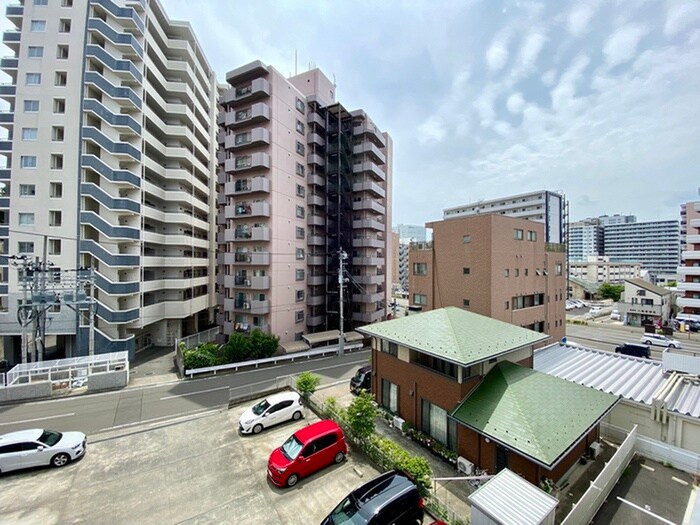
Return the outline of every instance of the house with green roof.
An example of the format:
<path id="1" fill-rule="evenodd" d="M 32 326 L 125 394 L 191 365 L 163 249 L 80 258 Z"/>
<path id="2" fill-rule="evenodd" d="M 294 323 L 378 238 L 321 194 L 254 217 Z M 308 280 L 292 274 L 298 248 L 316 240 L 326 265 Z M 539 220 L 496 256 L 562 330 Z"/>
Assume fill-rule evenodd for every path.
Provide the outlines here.
<path id="1" fill-rule="evenodd" d="M 372 338 L 373 390 L 376 401 L 418 429 L 443 443 L 480 469 L 495 473 L 508 467 L 536 485 L 543 477 L 558 481 L 598 437 L 598 424 L 617 402 L 617 397 L 532 370 L 533 351 L 547 340 L 549 336 L 458 308 L 449 307 L 365 326 L 356 330 Z"/>

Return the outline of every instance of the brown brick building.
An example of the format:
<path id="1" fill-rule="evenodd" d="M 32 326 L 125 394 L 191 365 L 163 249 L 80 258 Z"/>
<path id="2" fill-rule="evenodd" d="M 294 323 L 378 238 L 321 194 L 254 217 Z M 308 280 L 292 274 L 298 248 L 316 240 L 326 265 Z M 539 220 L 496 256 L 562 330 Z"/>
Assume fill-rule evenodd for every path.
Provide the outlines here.
<path id="1" fill-rule="evenodd" d="M 545 243 L 545 224 L 496 214 L 486 214 L 444 220 L 425 224 L 434 231 L 432 243 L 413 243 L 409 256 L 409 300 L 411 305 L 420 305 L 426 310 L 454 306 L 549 335 L 557 340 L 565 336 L 566 256 L 565 245 Z"/>

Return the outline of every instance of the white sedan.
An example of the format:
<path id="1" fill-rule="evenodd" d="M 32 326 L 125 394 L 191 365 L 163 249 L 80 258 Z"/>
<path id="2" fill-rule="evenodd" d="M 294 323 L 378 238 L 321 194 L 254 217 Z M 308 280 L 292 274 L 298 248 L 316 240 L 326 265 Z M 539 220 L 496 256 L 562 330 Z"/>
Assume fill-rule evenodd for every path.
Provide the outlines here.
<path id="1" fill-rule="evenodd" d="M 295 392 L 284 392 L 277 394 L 271 395 L 254 406 L 246 410 L 239 418 L 239 428 L 242 434 L 252 433 L 257 434 L 263 430 L 263 429 L 288 420 L 297 420 L 303 417 L 303 410 L 300 395 Z"/>
<path id="2" fill-rule="evenodd" d="M 0 436 L 0 472 L 4 472 L 40 466 L 46 466 L 61 467 L 82 456 L 86 450 L 86 435 L 80 432 L 61 432 L 39 429 L 30 429 L 10 433 Z"/>
<path id="3" fill-rule="evenodd" d="M 641 342 L 648 345 L 654 345 L 672 348 L 681 349 L 681 343 L 676 340 L 667 337 L 663 335 L 658 334 L 646 333 L 641 338 Z"/>

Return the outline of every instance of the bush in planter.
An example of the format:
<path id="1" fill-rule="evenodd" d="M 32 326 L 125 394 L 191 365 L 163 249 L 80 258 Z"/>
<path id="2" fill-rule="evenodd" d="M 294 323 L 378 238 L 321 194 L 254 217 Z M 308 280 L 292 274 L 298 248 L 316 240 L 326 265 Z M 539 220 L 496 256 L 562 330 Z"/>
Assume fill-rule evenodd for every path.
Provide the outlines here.
<path id="1" fill-rule="evenodd" d="M 320 382 L 320 376 L 306 370 L 299 375 L 296 381 L 296 389 L 302 397 L 306 400 L 315 392 Z"/>
<path id="2" fill-rule="evenodd" d="M 372 442 L 377 448 L 383 457 L 390 462 L 388 465 L 378 461 L 384 468 L 389 469 L 395 468 L 404 471 L 411 476 L 422 489 L 429 488 L 432 475 L 432 471 L 428 462 L 425 458 L 412 455 L 394 442 L 384 438 L 373 436 Z"/>
<path id="3" fill-rule="evenodd" d="M 354 398 L 346 412 L 346 416 L 349 426 L 360 439 L 366 439 L 375 432 L 375 421 L 378 411 L 371 394 L 366 392 L 361 392 L 358 396 Z"/>

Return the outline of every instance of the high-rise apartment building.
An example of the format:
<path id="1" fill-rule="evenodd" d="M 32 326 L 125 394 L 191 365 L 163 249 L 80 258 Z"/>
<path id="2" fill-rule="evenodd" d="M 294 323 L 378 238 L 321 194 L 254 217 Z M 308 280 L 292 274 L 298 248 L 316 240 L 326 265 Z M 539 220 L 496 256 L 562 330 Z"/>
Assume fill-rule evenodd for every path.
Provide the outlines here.
<path id="1" fill-rule="evenodd" d="M 428 310 L 451 306 L 464 308 L 476 313 L 548 334 L 557 340 L 565 335 L 566 255 L 565 245 L 545 242 L 545 225 L 539 222 L 493 214 L 483 214 L 440 221 L 426 224 L 432 231 L 432 243 L 412 243 L 409 256 L 409 303 Z"/>
<path id="2" fill-rule="evenodd" d="M 682 314 L 700 320 L 700 201 L 686 203 L 681 205 L 681 241 L 683 248 L 681 255 L 681 264 L 677 269 L 680 279 L 677 285 L 679 290 L 683 295 L 676 300 Z"/>
<path id="3" fill-rule="evenodd" d="M 153 345 L 172 344 L 177 337 L 198 331 L 213 320 L 215 257 L 214 228 L 216 80 L 189 24 L 170 20 L 157 0 L 48 0 L 7 5 L 6 16 L 16 29 L 4 33 L 3 42 L 15 55 L 1 60 L 1 68 L 12 81 L 0 88 L 0 96 L 9 106 L 0 123 L 9 132 L 0 149 L 7 162 L 0 175 L 6 194 L 0 201 L 0 275 L 0 325 L 6 358 L 18 362 L 21 344 L 17 314 L 22 295 L 16 270 L 8 265 L 8 254 L 42 258 L 45 244 L 48 262 L 61 271 L 87 267 L 95 269 L 96 324 L 94 352 L 133 351 Z M 88 350 L 88 328 L 58 296 L 50 298 L 47 344 L 61 350 L 56 357 L 86 354 Z"/>
<path id="4" fill-rule="evenodd" d="M 426 242 L 426 228 L 423 226 L 400 224 L 393 229 L 398 233 L 400 242 Z"/>
<path id="5" fill-rule="evenodd" d="M 288 78 L 258 60 L 227 73 L 228 86 L 220 98 L 217 238 L 219 270 L 218 282 L 219 324 L 223 327 L 222 340 L 235 331 L 248 332 L 256 326 L 280 337 L 281 344 L 299 339 L 304 335 L 339 328 L 340 320 L 339 266 L 341 249 L 347 256 L 342 262 L 347 280 L 343 288 L 343 325 L 346 329 L 384 319 L 391 290 L 391 191 L 392 141 L 388 134 L 379 130 L 363 110 L 349 111 L 335 99 L 335 85 L 317 69 Z"/>
<path id="6" fill-rule="evenodd" d="M 474 215 L 492 213 L 525 219 L 545 224 L 545 241 L 558 244 L 566 242 L 566 229 L 567 217 L 566 201 L 563 195 L 550 191 L 543 190 L 489 200 L 483 200 L 455 207 L 444 209 L 443 214 L 443 219 L 449 219 Z"/>
<path id="7" fill-rule="evenodd" d="M 637 221 L 636 216 L 632 215 L 625 215 L 616 214 L 612 215 L 602 215 L 597 218 L 598 223 L 603 227 L 611 225 L 615 225 L 635 223 Z"/>
<path id="8" fill-rule="evenodd" d="M 603 247 L 603 229 L 600 224 L 600 220 L 594 218 L 570 223 L 568 230 L 568 243 L 569 257 L 570 261 L 585 261 L 590 257 L 597 257 L 602 253 Z"/>

